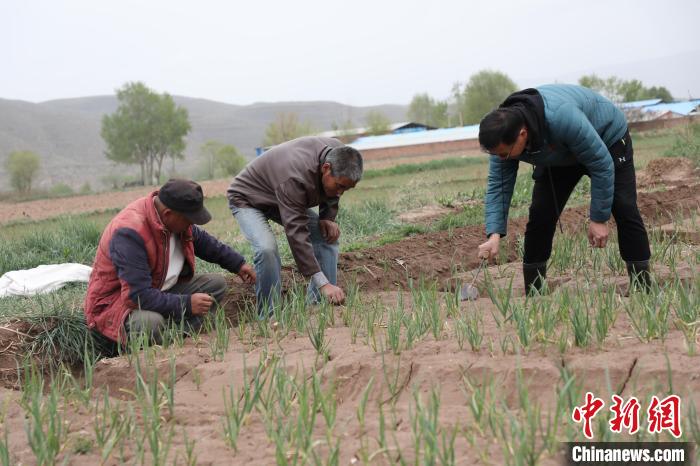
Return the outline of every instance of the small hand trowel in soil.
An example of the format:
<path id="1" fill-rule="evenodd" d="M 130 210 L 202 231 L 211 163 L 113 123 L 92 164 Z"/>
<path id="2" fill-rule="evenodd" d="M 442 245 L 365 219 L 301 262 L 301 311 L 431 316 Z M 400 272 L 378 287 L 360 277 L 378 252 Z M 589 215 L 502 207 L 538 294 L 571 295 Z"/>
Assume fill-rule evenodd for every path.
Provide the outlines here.
<path id="1" fill-rule="evenodd" d="M 463 284 L 460 288 L 460 297 L 461 301 L 476 301 L 479 297 L 479 293 L 478 289 L 475 285 L 477 278 L 478 280 L 479 275 L 486 264 L 487 260 L 482 260 L 474 278 L 470 284 Z"/>

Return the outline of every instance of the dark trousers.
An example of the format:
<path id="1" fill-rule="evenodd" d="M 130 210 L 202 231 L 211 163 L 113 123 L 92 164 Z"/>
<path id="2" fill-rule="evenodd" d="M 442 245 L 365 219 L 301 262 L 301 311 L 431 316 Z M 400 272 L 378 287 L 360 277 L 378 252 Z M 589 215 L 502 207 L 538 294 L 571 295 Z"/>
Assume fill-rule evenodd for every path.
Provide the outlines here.
<path id="1" fill-rule="evenodd" d="M 178 283 L 165 292 L 168 293 L 188 295 L 199 293 L 210 294 L 215 300 L 217 304 L 221 304 L 226 295 L 227 285 L 224 275 L 211 273 L 195 275 L 190 281 Z M 170 319 L 158 312 L 140 309 L 131 311 L 125 322 L 125 328 L 129 337 L 145 332 L 150 334 L 155 344 L 160 344 L 162 340 L 162 333 L 166 328 Z M 188 332 L 198 332 L 203 324 L 203 317 L 193 315 L 185 318 L 184 327 Z M 172 319 L 176 324 L 180 323 L 178 319 Z"/>
<path id="2" fill-rule="evenodd" d="M 550 258 L 553 238 L 558 218 L 557 213 L 561 214 L 571 193 L 583 175 L 589 175 L 585 167 L 580 165 L 561 167 L 537 167 L 533 176 L 535 182 L 525 235 L 524 252 L 524 263 L 531 264 L 546 262 Z M 615 165 L 614 197 L 612 207 L 612 213 L 617 225 L 620 254 L 624 262 L 637 261 L 647 261 L 650 257 L 650 252 L 648 236 L 637 205 L 636 178 L 633 160 L 633 149 L 629 131 L 623 139 L 609 148 Z"/>

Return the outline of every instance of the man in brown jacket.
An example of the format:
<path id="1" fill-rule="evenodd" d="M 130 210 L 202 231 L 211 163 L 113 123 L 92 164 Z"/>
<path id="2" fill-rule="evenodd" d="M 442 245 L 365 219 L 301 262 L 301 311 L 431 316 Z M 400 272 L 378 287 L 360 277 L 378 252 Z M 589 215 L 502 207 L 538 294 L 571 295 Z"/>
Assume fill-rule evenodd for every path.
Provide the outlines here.
<path id="1" fill-rule="evenodd" d="M 346 299 L 343 290 L 336 286 L 340 230 L 335 221 L 340 196 L 346 191 L 353 188 L 362 177 L 363 161 L 360 153 L 335 139 L 319 137 L 302 137 L 273 147 L 248 165 L 232 182 L 227 192 L 230 208 L 244 235 L 254 249 L 254 264 L 257 277 L 256 286 L 257 305 L 260 317 L 270 314 L 272 305 L 279 301 L 281 290 L 281 262 L 275 237 L 268 222 L 272 220 L 284 227 L 288 242 L 300 273 L 310 280 L 306 296 L 309 302 L 317 302 L 321 295 L 333 303 L 340 304 Z M 310 208 L 319 206 L 318 214 Z"/>

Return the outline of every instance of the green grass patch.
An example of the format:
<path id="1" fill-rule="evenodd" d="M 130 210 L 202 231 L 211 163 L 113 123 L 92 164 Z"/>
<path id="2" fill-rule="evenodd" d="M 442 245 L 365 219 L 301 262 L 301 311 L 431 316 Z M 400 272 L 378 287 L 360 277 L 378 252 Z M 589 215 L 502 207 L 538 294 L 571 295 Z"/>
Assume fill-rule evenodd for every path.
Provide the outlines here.
<path id="1" fill-rule="evenodd" d="M 52 222 L 51 228 L 30 229 L 26 235 L 14 239 L 10 239 L 4 236 L 0 236 L 0 256 L 4 259 L 0 263 L 0 275 L 8 271 L 32 268 L 44 264 L 75 262 L 85 264 L 91 264 L 94 258 L 96 249 L 103 227 L 95 222 L 78 217 L 64 219 L 57 222 Z"/>
<path id="2" fill-rule="evenodd" d="M 452 158 L 430 161 L 425 163 L 413 164 L 404 164 L 382 169 L 369 169 L 364 171 L 363 176 L 364 180 L 382 177 L 398 175 L 419 173 L 427 171 L 464 167 L 467 166 L 484 164 L 487 160 L 485 157 L 462 157 L 458 158 Z"/>
<path id="3" fill-rule="evenodd" d="M 674 145 L 674 141 L 678 138 L 681 131 L 679 128 L 668 129 L 631 133 L 634 150 L 635 167 L 642 170 L 647 164 L 652 159 L 664 156 L 670 148 Z"/>
<path id="4" fill-rule="evenodd" d="M 693 161 L 696 165 L 700 165 L 700 123 L 694 123 L 682 127 L 675 137 L 671 148 L 664 152 L 664 155 L 669 156 L 687 157 Z"/>

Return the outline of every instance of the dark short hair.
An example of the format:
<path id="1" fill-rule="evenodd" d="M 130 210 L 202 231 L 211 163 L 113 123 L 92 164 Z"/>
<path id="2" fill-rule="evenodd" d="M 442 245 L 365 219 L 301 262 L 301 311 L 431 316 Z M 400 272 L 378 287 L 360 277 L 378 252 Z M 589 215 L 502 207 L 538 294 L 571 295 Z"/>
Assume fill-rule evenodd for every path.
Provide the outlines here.
<path id="1" fill-rule="evenodd" d="M 479 130 L 479 143 L 482 149 L 486 151 L 491 151 L 496 148 L 499 144 L 513 144 L 515 141 L 521 128 L 525 124 L 522 115 L 517 111 L 507 107 L 496 109 L 490 112 L 481 120 Z"/>
<path id="2" fill-rule="evenodd" d="M 335 177 L 345 177 L 357 183 L 361 178 L 363 173 L 363 160 L 360 152 L 353 148 L 348 146 L 340 146 L 332 149 L 327 155 L 325 161 L 331 165 L 331 174 Z"/>

